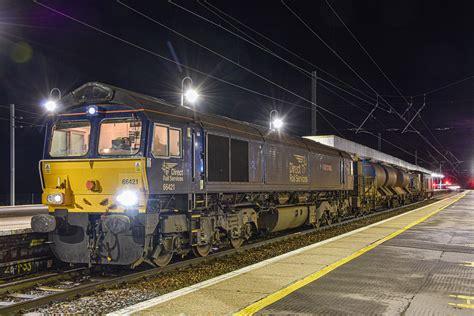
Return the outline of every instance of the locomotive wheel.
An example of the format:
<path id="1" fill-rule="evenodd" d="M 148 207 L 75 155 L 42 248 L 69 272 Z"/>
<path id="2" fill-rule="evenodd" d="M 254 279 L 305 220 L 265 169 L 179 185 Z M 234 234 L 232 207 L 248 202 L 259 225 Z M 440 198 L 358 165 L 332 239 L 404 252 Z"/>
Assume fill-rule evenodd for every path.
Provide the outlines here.
<path id="1" fill-rule="evenodd" d="M 317 229 L 319 229 L 321 225 L 321 220 L 317 219 L 315 223 L 313 223 L 313 227 Z"/>
<path id="2" fill-rule="evenodd" d="M 204 257 L 208 255 L 211 249 L 211 245 L 209 244 L 210 245 L 193 246 L 192 249 L 193 252 L 196 257 Z"/>
<path id="3" fill-rule="evenodd" d="M 163 252 L 159 254 L 159 256 L 155 259 L 153 259 L 153 261 L 157 266 L 162 267 L 166 266 L 171 260 L 173 256 L 173 253 L 171 252 Z"/>
<path id="4" fill-rule="evenodd" d="M 325 217 L 326 225 L 328 226 L 332 224 L 332 220 L 331 216 L 327 214 Z"/>
<path id="5" fill-rule="evenodd" d="M 244 241 L 244 239 L 242 238 L 231 238 L 230 241 L 231 246 L 234 248 L 240 248 L 242 245 Z"/>

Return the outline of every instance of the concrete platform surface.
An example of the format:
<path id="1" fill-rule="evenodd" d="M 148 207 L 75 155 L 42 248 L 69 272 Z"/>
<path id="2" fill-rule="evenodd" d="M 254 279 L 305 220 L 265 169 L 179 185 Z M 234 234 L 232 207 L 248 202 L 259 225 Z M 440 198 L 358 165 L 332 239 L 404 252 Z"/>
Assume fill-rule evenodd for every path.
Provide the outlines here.
<path id="1" fill-rule="evenodd" d="M 4 217 L 0 218 L 0 236 L 6 236 L 11 235 L 22 234 L 31 232 L 31 220 L 32 216 L 21 216 L 17 217 Z"/>
<path id="2" fill-rule="evenodd" d="M 273 314 L 314 314 L 345 315 L 349 314 L 372 315 L 474 315 L 474 191 L 464 198 L 443 211 L 353 260 L 315 281 L 300 288 L 258 311 L 260 315 Z"/>
<path id="3" fill-rule="evenodd" d="M 465 311 L 458 306 L 447 303 L 466 303 L 458 295 L 473 295 L 473 267 L 463 263 L 474 261 L 474 240 L 468 236 L 474 232 L 473 218 L 474 193 L 470 192 L 466 198 L 462 193 L 429 205 L 359 229 L 291 252 L 195 285 L 150 300 L 110 314 L 115 315 L 139 314 L 144 315 L 182 314 L 195 315 L 272 313 L 281 314 L 349 314 L 359 314 L 376 313 L 397 314 L 405 310 L 414 314 L 426 311 L 416 300 L 424 301 L 422 294 L 429 296 L 428 285 L 448 302 L 444 303 L 438 302 L 450 314 Z M 451 245 L 450 251 L 440 249 Z M 425 219 L 426 223 L 416 225 Z M 429 249 L 419 248 L 421 244 Z M 431 232 L 434 237 L 426 237 Z"/>

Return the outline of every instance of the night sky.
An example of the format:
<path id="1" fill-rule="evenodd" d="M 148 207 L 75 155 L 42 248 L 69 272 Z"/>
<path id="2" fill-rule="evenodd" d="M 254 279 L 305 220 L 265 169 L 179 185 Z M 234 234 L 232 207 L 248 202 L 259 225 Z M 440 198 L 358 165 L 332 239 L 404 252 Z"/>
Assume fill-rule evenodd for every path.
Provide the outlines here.
<path id="1" fill-rule="evenodd" d="M 439 169 L 439 161 L 451 160 L 443 163 L 443 168 L 451 177 L 458 176 L 457 182 L 474 184 L 474 34 L 474 1 L 328 1 L 348 27 L 405 98 L 400 95 L 369 58 L 323 0 L 285 2 L 330 48 L 326 47 L 281 1 L 191 1 L 175 0 L 175 5 L 165 0 L 123 2 L 203 46 L 199 46 L 114 1 L 39 1 L 44 4 L 142 48 L 137 48 L 80 24 L 31 1 L 21 0 L 1 0 L 0 6 L 0 131 L 2 148 L 0 152 L 0 199 L 9 192 L 9 149 L 8 104 L 16 103 L 21 127 L 17 129 L 17 193 L 40 192 L 37 167 L 42 154 L 44 128 L 35 125 L 43 125 L 44 115 L 40 104 L 55 86 L 64 94 L 89 81 L 98 81 L 158 97 L 178 103 L 181 80 L 184 76 L 191 76 L 203 95 L 198 107 L 200 111 L 211 112 L 267 126 L 269 110 L 278 109 L 286 122 L 286 131 L 296 135 L 310 135 L 311 79 L 304 73 L 318 70 L 317 103 L 333 115 L 321 109 L 318 118 L 318 134 L 336 134 L 372 147 L 377 148 L 377 138 L 370 134 L 382 133 L 382 151 L 414 163 L 413 153 L 418 149 L 419 165 Z M 413 107 L 404 114 L 409 121 L 423 104 L 425 93 L 425 107 L 412 123 L 425 140 L 413 131 L 401 134 L 406 124 L 393 112 L 404 113 L 413 95 Z M 376 103 L 380 94 L 378 107 L 364 125 L 364 131 L 356 135 L 353 129 L 363 121 Z M 242 26 L 249 26 L 293 53 L 286 51 Z M 160 58 L 155 53 L 203 72 L 199 73 Z M 208 77 L 204 73 L 254 91 L 253 93 Z M 369 84 L 367 86 L 338 58 L 336 53 Z M 217 24 L 247 39 L 246 41 L 224 30 Z M 454 172 L 454 156 L 462 162 Z M 202 47 L 210 49 L 235 63 L 230 62 Z M 283 61 L 265 51 L 265 48 L 288 62 Z M 177 6 L 182 7 L 208 20 L 204 20 Z M 243 68 L 268 79 L 272 84 Z M 464 81 L 433 91 L 460 80 Z"/>

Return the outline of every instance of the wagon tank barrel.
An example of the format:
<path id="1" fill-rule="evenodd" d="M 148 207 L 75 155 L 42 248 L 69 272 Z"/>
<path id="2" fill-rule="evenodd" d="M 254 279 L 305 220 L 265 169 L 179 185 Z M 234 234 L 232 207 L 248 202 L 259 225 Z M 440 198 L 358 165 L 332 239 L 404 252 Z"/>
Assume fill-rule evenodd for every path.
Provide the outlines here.
<path id="1" fill-rule="evenodd" d="M 271 211 L 262 213 L 262 214 L 259 218 L 259 226 L 268 228 L 268 232 L 276 232 L 290 229 L 299 227 L 304 225 L 308 218 L 309 211 L 307 206 L 293 206 L 291 207 L 286 207 L 276 208 Z"/>
<path id="2" fill-rule="evenodd" d="M 410 177 L 408 173 L 402 169 L 396 168 L 397 180 L 395 186 L 400 187 L 404 187 L 408 186 L 410 181 Z"/>
<path id="3" fill-rule="evenodd" d="M 386 174 L 386 180 L 383 186 L 388 187 L 392 187 L 396 186 L 397 180 L 397 173 L 396 169 L 390 166 L 385 165 L 381 165 L 384 170 Z"/>

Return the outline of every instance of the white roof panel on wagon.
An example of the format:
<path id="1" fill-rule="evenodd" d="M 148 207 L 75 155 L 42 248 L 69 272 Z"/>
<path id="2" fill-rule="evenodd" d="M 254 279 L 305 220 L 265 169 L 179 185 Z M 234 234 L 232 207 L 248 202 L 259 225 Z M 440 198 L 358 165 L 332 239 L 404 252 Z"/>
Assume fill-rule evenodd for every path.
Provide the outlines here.
<path id="1" fill-rule="evenodd" d="M 334 135 L 323 135 L 319 136 L 304 136 L 304 138 L 320 143 L 351 154 L 363 159 L 369 159 L 389 164 L 410 170 L 424 172 L 422 173 L 432 174 L 432 171 L 410 163 L 395 157 L 363 145 L 354 142 Z"/>

